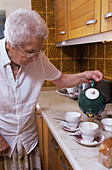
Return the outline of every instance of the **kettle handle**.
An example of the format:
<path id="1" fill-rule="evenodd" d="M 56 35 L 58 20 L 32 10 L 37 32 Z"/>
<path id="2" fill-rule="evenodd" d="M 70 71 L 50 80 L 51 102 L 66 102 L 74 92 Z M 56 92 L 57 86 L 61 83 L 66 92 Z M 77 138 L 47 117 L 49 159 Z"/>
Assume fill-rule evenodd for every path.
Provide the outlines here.
<path id="1" fill-rule="evenodd" d="M 91 81 L 91 87 L 94 88 L 95 84 L 95 80 L 93 78 Z"/>

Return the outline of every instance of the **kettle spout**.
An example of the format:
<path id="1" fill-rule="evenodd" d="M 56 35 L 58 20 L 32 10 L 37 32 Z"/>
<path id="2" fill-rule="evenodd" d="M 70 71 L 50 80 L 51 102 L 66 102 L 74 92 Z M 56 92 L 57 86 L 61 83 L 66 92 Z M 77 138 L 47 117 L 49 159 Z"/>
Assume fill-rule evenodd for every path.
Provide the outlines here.
<path id="1" fill-rule="evenodd" d="M 90 118 L 94 117 L 96 115 L 92 109 L 90 108 L 86 113 L 86 115 Z"/>

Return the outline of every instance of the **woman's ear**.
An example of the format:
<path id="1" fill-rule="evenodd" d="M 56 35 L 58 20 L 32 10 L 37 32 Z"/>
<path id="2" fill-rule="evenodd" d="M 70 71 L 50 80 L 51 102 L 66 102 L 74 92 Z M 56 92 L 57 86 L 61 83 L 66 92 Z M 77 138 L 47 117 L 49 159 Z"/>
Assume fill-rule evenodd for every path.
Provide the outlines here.
<path id="1" fill-rule="evenodd" d="M 7 45 L 6 45 L 8 49 L 13 50 L 14 50 L 14 47 L 11 46 L 10 42 L 7 42 Z"/>

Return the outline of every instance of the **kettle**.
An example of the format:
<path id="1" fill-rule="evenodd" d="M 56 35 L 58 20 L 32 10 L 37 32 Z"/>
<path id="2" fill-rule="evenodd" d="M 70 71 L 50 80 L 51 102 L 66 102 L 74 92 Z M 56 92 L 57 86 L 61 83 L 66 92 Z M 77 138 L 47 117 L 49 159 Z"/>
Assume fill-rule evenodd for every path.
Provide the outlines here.
<path id="1" fill-rule="evenodd" d="M 83 90 L 79 96 L 78 101 L 79 107 L 82 111 L 84 113 L 89 117 L 94 117 L 96 115 L 101 114 L 99 113 L 103 112 L 104 109 L 106 105 L 106 101 L 105 97 L 101 91 L 96 88 L 95 87 L 95 80 L 91 80 L 91 87 L 87 88 L 88 89 Z"/>

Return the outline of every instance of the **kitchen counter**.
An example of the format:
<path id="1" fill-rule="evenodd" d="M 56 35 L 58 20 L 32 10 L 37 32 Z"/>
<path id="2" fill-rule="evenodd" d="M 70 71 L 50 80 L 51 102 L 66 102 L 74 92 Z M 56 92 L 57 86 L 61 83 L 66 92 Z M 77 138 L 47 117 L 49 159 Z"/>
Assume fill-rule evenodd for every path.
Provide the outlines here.
<path id="1" fill-rule="evenodd" d="M 59 145 L 67 158 L 74 170 L 107 170 L 107 168 L 97 162 L 97 158 L 99 147 L 101 145 L 93 146 L 85 146 L 80 144 L 76 142 L 73 136 L 70 136 L 71 134 L 73 135 L 73 132 L 69 132 L 62 129 L 60 125 L 60 121 L 53 118 L 60 118 L 64 119 L 64 114 L 68 111 L 77 111 L 81 113 L 82 114 L 81 119 L 83 121 L 89 121 L 89 118 L 84 114 L 79 109 L 77 100 L 70 99 L 66 97 L 56 93 L 55 89 L 50 90 L 52 89 L 46 88 L 48 89 L 44 89 L 44 91 L 41 91 L 37 106 L 37 108 L 41 113 L 48 126 L 48 127 L 52 133 Z M 111 136 L 112 136 L 112 134 L 102 131 L 102 132 L 106 137 Z M 111 108 L 111 106 L 112 105 L 108 104 L 107 109 Z M 111 170 L 112 170 L 112 168 L 110 169 Z"/>

